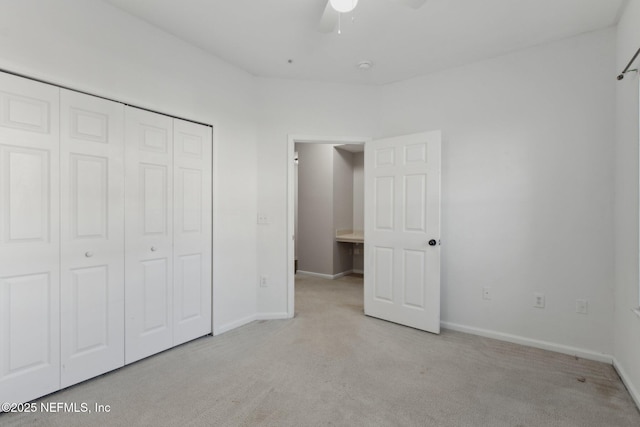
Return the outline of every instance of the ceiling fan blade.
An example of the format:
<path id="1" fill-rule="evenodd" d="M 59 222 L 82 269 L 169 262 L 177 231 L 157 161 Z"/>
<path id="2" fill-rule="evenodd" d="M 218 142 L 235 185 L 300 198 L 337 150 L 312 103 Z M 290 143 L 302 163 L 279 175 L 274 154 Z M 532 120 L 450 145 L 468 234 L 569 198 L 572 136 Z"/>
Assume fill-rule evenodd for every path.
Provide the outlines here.
<path id="1" fill-rule="evenodd" d="M 390 0 L 397 3 L 416 9 L 420 8 L 427 1 L 425 0 Z"/>
<path id="2" fill-rule="evenodd" d="M 333 32 L 337 24 L 338 18 L 338 14 L 331 6 L 328 0 L 327 1 L 326 6 L 319 22 L 318 29 L 320 32 L 327 33 Z"/>

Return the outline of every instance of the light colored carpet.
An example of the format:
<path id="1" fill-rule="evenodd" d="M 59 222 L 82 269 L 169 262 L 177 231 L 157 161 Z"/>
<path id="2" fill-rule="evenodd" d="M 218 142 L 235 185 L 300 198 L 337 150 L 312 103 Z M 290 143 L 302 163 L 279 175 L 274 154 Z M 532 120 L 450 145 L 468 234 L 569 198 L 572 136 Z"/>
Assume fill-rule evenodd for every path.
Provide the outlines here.
<path id="1" fill-rule="evenodd" d="M 106 425 L 125 426 L 147 425 L 160 426 L 317 426 L 321 425 L 380 426 L 640 426 L 640 414 L 611 366 L 568 356 L 446 330 L 438 336 L 363 316 L 362 278 L 347 277 L 334 281 L 298 276 L 296 287 L 297 316 L 292 320 L 255 322 L 217 337 L 206 337 L 46 397 L 37 402 L 87 402 L 92 409 L 95 402 L 112 406 L 109 414 L 0 414 L 0 424 L 6 426 L 29 425 L 74 426 Z"/>

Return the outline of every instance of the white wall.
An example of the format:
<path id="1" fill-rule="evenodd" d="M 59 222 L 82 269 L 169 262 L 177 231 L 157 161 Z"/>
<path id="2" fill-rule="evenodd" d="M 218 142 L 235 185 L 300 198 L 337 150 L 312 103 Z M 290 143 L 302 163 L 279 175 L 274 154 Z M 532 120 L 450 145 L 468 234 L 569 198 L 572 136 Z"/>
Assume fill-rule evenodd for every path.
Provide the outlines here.
<path id="1" fill-rule="evenodd" d="M 614 352 L 612 330 L 616 333 L 615 355 L 637 385 L 640 380 L 638 322 L 627 306 L 637 303 L 637 266 L 638 203 L 637 128 L 632 128 L 633 98 L 621 88 L 638 84 L 631 77 L 618 86 L 618 137 L 614 159 L 615 30 L 595 32 L 400 83 L 379 87 L 355 86 L 255 78 L 104 3 L 95 0 L 19 1 L 0 0 L 0 67 L 160 111 L 213 124 L 215 143 L 214 319 L 218 330 L 236 326 L 260 316 L 277 316 L 286 312 L 286 245 L 288 241 L 286 211 L 287 134 L 381 137 L 441 128 L 447 139 L 443 148 L 443 318 L 446 322 L 605 353 Z M 618 66 L 625 62 L 638 41 L 638 0 L 632 0 L 618 32 Z M 532 292 L 545 292 L 548 306 L 543 310 L 531 308 Z M 574 313 L 575 298 L 587 298 L 590 303 L 588 316 Z M 256 207 L 270 217 L 271 223 L 256 229 Z M 613 322 L 614 248 L 617 305 L 615 329 Z M 481 300 L 481 286 L 492 286 L 493 300 Z M 269 275 L 269 287 L 257 288 L 258 274 Z M 616 200 L 615 248 L 613 220 L 614 160 Z"/>
<path id="2" fill-rule="evenodd" d="M 385 108 L 381 116 L 385 135 L 396 135 L 440 128 L 444 134 L 442 161 L 442 320 L 451 324 L 569 346 L 595 353 L 612 354 L 613 280 L 613 226 L 612 219 L 614 107 L 614 80 L 615 31 L 610 29 L 544 45 L 384 87 L 380 104 Z M 575 313 L 575 300 L 584 297 L 589 301 L 589 315 Z M 546 309 L 532 307 L 534 291 L 546 294 Z M 492 287 L 492 301 L 482 300 L 483 286 Z"/>
<path id="3" fill-rule="evenodd" d="M 312 144 L 302 143 L 295 146 L 299 156 L 298 171 L 298 231 L 296 237 L 299 271 L 310 272 L 329 275 L 333 275 L 333 248 L 334 244 L 333 229 L 333 199 L 334 195 L 333 186 L 333 155 L 335 150 L 331 144 Z"/>
<path id="4" fill-rule="evenodd" d="M 613 310 L 613 171 L 615 31 L 610 29 L 536 47 L 424 77 L 380 87 L 358 87 L 260 79 L 261 112 L 258 149 L 258 205 L 276 218 L 270 229 L 259 230 L 258 268 L 276 279 L 270 288 L 260 289 L 258 307 L 261 312 L 286 312 L 286 134 L 391 136 L 441 128 L 446 138 L 443 148 L 442 319 L 448 323 L 541 345 L 566 346 L 565 350 L 595 357 L 613 352 L 612 326 Z M 574 313 L 577 298 L 589 299 L 589 315 Z M 534 292 L 546 293 L 546 309 L 537 309 L 532 306 Z M 492 301 L 482 300 L 482 286 L 492 287 Z"/>
<path id="5" fill-rule="evenodd" d="M 615 321 L 613 325 L 616 365 L 638 405 L 640 406 L 640 318 L 631 310 L 638 307 L 639 296 L 638 257 L 638 222 L 639 191 L 638 148 L 639 139 L 638 130 L 639 111 L 638 86 L 638 74 L 629 72 L 624 79 L 616 84 L 617 103 L 616 107 L 617 125 L 615 168 L 615 286 Z M 640 46 L 640 0 L 630 0 L 617 29 L 617 50 L 616 71 L 620 72 L 627 64 L 631 57 Z M 634 68 L 640 67 L 640 61 L 636 61 Z"/>
<path id="6" fill-rule="evenodd" d="M 217 330 L 237 324 L 256 311 L 256 218 L 255 81 L 251 76 L 167 34 L 100 1 L 86 0 L 59 0 L 55 2 L 31 0 L 1 0 L 0 5 L 0 68 L 174 115 L 208 123 L 214 126 L 215 185 L 214 190 L 214 326 Z M 234 186 L 224 185 L 232 181 Z"/>
<path id="7" fill-rule="evenodd" d="M 292 237 L 287 235 L 287 165 L 288 135 L 335 136 L 353 136 L 358 137 L 375 135 L 378 121 L 376 104 L 378 100 L 376 89 L 368 86 L 355 86 L 272 79 L 258 79 L 259 107 L 260 113 L 258 131 L 258 210 L 270 214 L 271 224 L 258 228 L 258 272 L 269 276 L 269 287 L 259 289 L 258 302 L 258 314 L 261 318 L 287 314 L 287 242 Z"/>
<path id="8" fill-rule="evenodd" d="M 296 250 L 298 258 L 298 270 L 302 272 L 323 274 L 331 276 L 353 270 L 352 256 L 349 252 L 350 246 L 335 241 L 335 230 L 351 229 L 353 221 L 353 182 L 352 153 L 336 148 L 334 144 L 314 143 L 297 143 L 294 149 L 298 152 L 299 162 L 297 169 L 298 173 L 298 219 L 296 237 Z"/>

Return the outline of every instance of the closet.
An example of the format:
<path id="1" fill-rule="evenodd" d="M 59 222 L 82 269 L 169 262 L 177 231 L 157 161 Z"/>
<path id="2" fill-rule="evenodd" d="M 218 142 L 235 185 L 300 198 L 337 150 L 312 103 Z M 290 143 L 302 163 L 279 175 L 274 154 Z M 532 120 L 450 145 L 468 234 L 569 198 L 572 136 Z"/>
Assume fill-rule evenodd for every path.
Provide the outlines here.
<path id="1" fill-rule="evenodd" d="M 138 284 L 125 289 L 126 310 L 126 364 L 211 332 L 211 172 L 211 128 L 138 109 L 126 107 L 125 192 L 126 210 L 125 232 L 126 238 L 125 261 L 126 283 Z"/>
<path id="2" fill-rule="evenodd" d="M 211 306 L 212 136 L 211 127 L 174 118 L 0 72 L 0 402 L 25 402 L 109 371 L 211 332 Z"/>

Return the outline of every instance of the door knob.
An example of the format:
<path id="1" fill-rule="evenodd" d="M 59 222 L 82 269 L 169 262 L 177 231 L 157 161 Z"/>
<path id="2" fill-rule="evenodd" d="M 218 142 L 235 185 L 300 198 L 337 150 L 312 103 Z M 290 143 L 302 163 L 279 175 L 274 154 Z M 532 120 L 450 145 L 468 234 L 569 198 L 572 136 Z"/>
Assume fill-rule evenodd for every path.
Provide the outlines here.
<path id="1" fill-rule="evenodd" d="M 154 252 L 158 249 L 154 246 L 153 246 L 149 249 L 153 252 Z"/>
<path id="2" fill-rule="evenodd" d="M 432 239 L 430 240 L 429 240 L 428 244 L 431 246 L 435 246 L 437 242 L 435 241 L 437 240 Z"/>
<path id="3" fill-rule="evenodd" d="M 85 257 L 89 258 L 93 256 L 93 253 L 89 251 L 88 251 L 85 253 Z"/>

